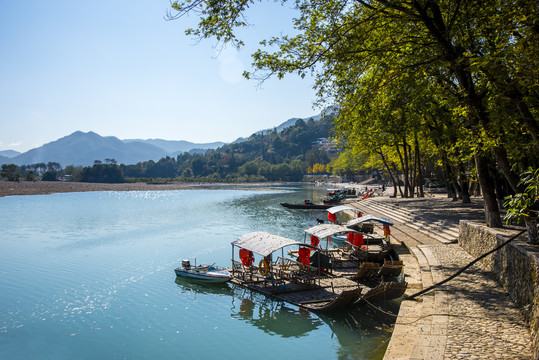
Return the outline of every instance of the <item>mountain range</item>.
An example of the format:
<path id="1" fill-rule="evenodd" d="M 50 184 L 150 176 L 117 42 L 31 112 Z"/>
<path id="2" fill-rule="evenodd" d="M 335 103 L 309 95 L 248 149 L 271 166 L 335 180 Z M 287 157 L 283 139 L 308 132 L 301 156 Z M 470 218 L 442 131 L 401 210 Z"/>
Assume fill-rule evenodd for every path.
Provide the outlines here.
<path id="1" fill-rule="evenodd" d="M 205 152 L 209 149 L 216 149 L 227 144 L 223 142 L 201 143 L 194 143 L 182 140 L 178 141 L 158 139 L 130 139 L 122 140 L 112 136 L 104 137 L 94 132 L 86 132 L 77 131 L 69 135 L 23 153 L 10 150 L 0 151 L 0 164 L 31 165 L 29 164 L 55 162 L 60 163 L 63 168 L 68 165 L 81 166 L 91 166 L 95 160 L 106 161 L 106 159 L 112 159 L 121 164 L 135 164 L 139 162 L 151 160 L 157 161 L 162 158 L 168 156 L 174 157 L 185 152 L 198 153 Z M 274 129 L 280 132 L 287 127 L 294 125 L 299 118 L 291 118 Z M 257 131 L 262 134 L 272 129 Z M 244 138 L 240 138 L 234 142 L 242 142 Z M 318 120 L 321 116 L 315 116 L 313 120 Z"/>

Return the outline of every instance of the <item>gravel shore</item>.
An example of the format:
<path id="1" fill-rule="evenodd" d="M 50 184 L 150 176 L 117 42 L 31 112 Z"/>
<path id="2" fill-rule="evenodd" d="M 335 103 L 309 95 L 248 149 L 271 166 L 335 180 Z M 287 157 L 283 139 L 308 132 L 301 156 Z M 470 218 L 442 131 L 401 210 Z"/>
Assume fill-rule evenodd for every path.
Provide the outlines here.
<path id="1" fill-rule="evenodd" d="M 242 189 L 257 190 L 272 190 L 271 187 L 282 183 L 254 183 L 232 184 L 204 183 L 166 183 L 162 184 L 132 183 L 111 184 L 99 183 L 65 182 L 55 181 L 50 182 L 46 181 L 22 181 L 18 182 L 0 181 L 0 197 L 19 195 L 34 195 L 71 192 L 106 191 L 144 191 L 167 190 L 222 189 L 233 189 L 238 190 Z"/>

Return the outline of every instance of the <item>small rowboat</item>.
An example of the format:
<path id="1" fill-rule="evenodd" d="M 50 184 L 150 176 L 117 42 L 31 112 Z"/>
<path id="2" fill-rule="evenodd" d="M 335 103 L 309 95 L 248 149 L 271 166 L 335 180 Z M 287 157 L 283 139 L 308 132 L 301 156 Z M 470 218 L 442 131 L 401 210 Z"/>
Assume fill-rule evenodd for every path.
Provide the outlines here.
<path id="1" fill-rule="evenodd" d="M 217 268 L 212 265 L 205 265 L 195 266 L 191 267 L 189 260 L 182 260 L 182 267 L 178 267 L 174 270 L 177 276 L 201 282 L 210 283 L 223 283 L 229 281 L 231 278 L 231 274 L 226 270 Z"/>

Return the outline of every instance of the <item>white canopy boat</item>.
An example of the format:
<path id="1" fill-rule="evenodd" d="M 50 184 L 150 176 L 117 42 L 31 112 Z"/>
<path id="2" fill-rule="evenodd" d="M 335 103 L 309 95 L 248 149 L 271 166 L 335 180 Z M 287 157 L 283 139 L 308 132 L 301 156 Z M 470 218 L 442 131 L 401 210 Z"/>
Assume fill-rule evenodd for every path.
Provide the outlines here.
<path id="1" fill-rule="evenodd" d="M 406 283 L 401 280 L 397 281 L 387 281 L 388 277 L 382 276 L 381 267 L 377 264 L 377 269 L 371 269 L 373 264 L 368 262 L 368 269 L 356 262 L 355 267 L 335 269 L 331 262 L 331 258 L 319 247 L 265 232 L 253 232 L 244 235 L 232 242 L 232 283 L 269 296 L 312 310 L 327 310 L 339 307 L 349 307 L 365 299 L 369 299 L 376 295 L 387 295 L 386 299 L 400 297 L 406 288 Z M 322 230 L 330 231 L 329 227 L 339 227 L 339 231 L 354 231 L 345 227 L 332 224 L 323 224 L 315 233 L 322 236 L 328 232 Z M 297 254 L 297 259 L 286 257 L 284 247 L 300 247 L 295 251 L 287 252 Z M 255 266 L 255 254 L 261 261 Z M 236 253 L 239 253 L 239 261 L 234 258 Z"/>
<path id="2" fill-rule="evenodd" d="M 334 206 L 328 209 L 327 208 L 328 216 L 328 222 L 336 224 L 340 224 L 337 220 L 337 216 L 339 213 L 343 213 L 346 211 L 351 211 L 358 215 L 362 213 L 357 209 L 353 207 L 346 205 L 337 205 L 339 206 Z"/>

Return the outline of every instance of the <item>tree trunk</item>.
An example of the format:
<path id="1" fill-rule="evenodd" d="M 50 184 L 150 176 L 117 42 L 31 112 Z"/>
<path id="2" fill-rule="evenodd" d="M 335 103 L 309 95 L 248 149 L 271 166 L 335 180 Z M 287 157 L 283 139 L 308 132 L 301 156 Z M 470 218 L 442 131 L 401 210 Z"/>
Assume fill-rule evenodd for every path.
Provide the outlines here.
<path id="1" fill-rule="evenodd" d="M 528 242 L 533 245 L 537 245 L 539 241 L 538 236 L 537 219 L 533 217 L 526 217 L 524 218 L 528 236 Z"/>
<path id="2" fill-rule="evenodd" d="M 523 192 L 524 188 L 518 185 L 520 181 L 520 177 L 516 174 L 511 171 L 511 166 L 507 157 L 507 153 L 504 147 L 499 145 L 494 148 L 494 153 L 496 160 L 496 162 L 511 187 L 515 193 Z"/>
<path id="3" fill-rule="evenodd" d="M 495 185 L 496 196 L 498 203 L 499 208 L 503 208 L 504 200 L 504 193 L 502 179 L 501 180 L 499 176 L 494 179 Z"/>
<path id="4" fill-rule="evenodd" d="M 461 179 L 460 182 L 461 187 L 462 191 L 462 202 L 465 203 L 471 203 L 470 195 L 469 190 L 469 183 L 468 179 Z"/>
<path id="5" fill-rule="evenodd" d="M 412 153 L 412 149 L 410 145 L 407 146 L 408 150 L 408 160 L 410 168 L 410 189 L 411 197 L 415 197 L 415 190 L 417 179 L 417 168 L 416 170 L 417 162 L 417 156 L 416 152 Z"/>
<path id="6" fill-rule="evenodd" d="M 488 227 L 502 227 L 503 225 L 501 218 L 492 183 L 492 180 L 488 171 L 488 163 L 485 157 L 478 153 L 474 153 L 474 157 L 478 179 L 483 194 L 485 214 L 485 219 Z"/>
<path id="7" fill-rule="evenodd" d="M 419 144 L 417 135 L 416 131 L 415 138 L 415 148 L 416 148 L 415 152 L 416 152 L 417 165 L 418 182 L 417 180 L 418 186 L 419 194 L 418 196 L 423 198 L 424 197 L 423 186 L 424 183 L 422 169 L 421 164 L 421 160 Z"/>
<path id="8" fill-rule="evenodd" d="M 396 197 L 397 195 L 397 184 L 394 177 L 392 172 L 385 158 L 385 157 L 381 151 L 377 151 L 377 152 L 380 156 L 387 170 L 391 180 L 393 184 L 394 192 L 393 196 L 391 197 Z"/>
<path id="9" fill-rule="evenodd" d="M 404 196 L 401 186 L 401 181 L 400 181 L 398 169 L 396 169 L 396 167 L 394 163 L 392 163 L 394 172 L 395 172 L 398 185 L 398 189 L 400 193 L 401 197 L 405 197 Z"/>
<path id="10" fill-rule="evenodd" d="M 409 198 L 408 191 L 409 190 L 408 183 L 408 171 L 406 163 L 405 154 L 404 158 L 401 152 L 398 144 L 396 144 L 396 149 L 401 163 L 401 167 L 403 171 L 404 179 L 404 196 L 401 189 L 401 196 L 405 198 Z M 404 147 L 403 145 L 404 150 L 404 154 L 406 153 L 406 142 L 404 142 Z M 400 189 L 400 181 L 399 183 L 399 191 Z"/>
<path id="11" fill-rule="evenodd" d="M 446 156 L 442 153 L 442 161 L 444 166 L 445 182 L 448 193 L 448 197 L 452 197 L 453 202 L 458 200 L 458 196 L 457 191 L 458 191 L 457 186 L 454 175 L 448 160 Z"/>

